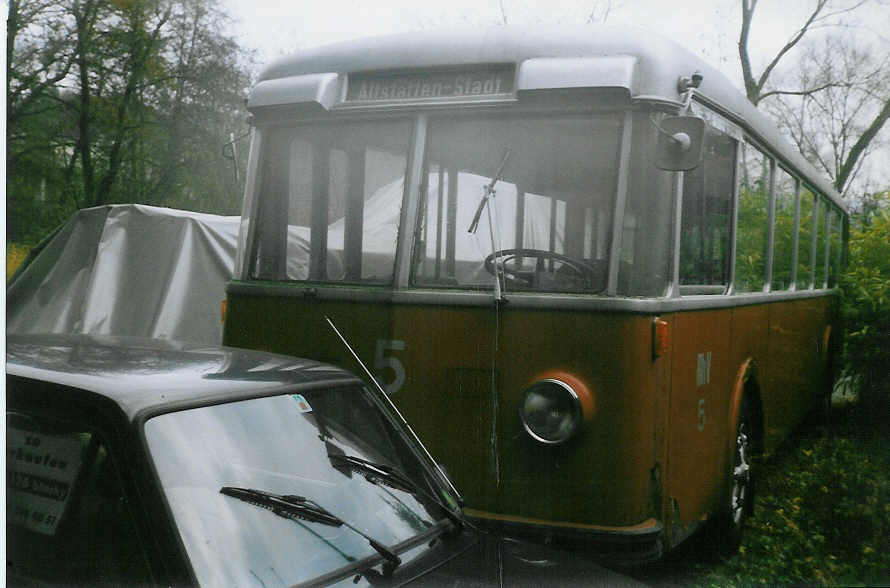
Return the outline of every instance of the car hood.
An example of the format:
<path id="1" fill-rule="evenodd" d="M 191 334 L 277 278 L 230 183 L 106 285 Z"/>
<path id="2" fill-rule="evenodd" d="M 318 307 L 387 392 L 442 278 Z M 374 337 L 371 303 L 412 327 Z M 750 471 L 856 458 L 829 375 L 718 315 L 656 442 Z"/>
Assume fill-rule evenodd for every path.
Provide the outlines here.
<path id="1" fill-rule="evenodd" d="M 435 568 L 410 579 L 402 578 L 396 584 L 412 586 L 463 587 L 508 586 L 512 587 L 533 586 L 645 586 L 631 578 L 605 568 L 584 557 L 582 553 L 565 552 L 540 545 L 487 533 L 479 533 L 477 539 L 463 552 Z"/>

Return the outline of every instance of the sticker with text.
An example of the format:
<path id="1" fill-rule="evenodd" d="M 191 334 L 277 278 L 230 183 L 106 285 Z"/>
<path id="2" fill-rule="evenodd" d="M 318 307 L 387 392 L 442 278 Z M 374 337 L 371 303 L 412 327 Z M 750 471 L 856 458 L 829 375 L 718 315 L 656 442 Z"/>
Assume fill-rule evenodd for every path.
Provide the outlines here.
<path id="1" fill-rule="evenodd" d="M 300 412 L 305 413 L 312 412 L 312 409 L 308 402 L 302 395 L 298 394 L 293 394 L 292 397 L 295 400 Z"/>
<path id="2" fill-rule="evenodd" d="M 7 518 L 12 523 L 46 535 L 54 535 L 60 519 L 70 501 L 72 485 L 81 468 L 81 440 L 71 436 L 58 436 L 25 430 L 10 426 L 7 430 L 7 488 L 8 504 Z"/>

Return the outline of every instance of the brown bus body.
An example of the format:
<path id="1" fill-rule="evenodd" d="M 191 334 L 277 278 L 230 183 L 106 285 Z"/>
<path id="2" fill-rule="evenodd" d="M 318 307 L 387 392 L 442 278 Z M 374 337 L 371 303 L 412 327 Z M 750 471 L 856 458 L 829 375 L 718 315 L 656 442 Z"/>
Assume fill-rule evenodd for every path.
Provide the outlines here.
<path id="1" fill-rule="evenodd" d="M 481 31 L 434 31 L 347 42 L 283 57 L 266 68 L 249 95 L 252 141 L 234 279 L 228 286 L 223 343 L 319 359 L 354 370 L 361 368 L 324 319 L 333 321 L 457 485 L 470 515 L 494 524 L 597 544 L 602 551 L 639 559 L 655 559 L 706 522 L 721 521 L 735 547 L 752 504 L 751 452 L 772 450 L 826 394 L 831 384 L 831 352 L 837 349 L 836 285 L 844 261 L 848 219 L 841 196 L 720 73 L 672 41 L 641 31 L 606 27 L 494 28 Z"/>
<path id="2" fill-rule="evenodd" d="M 340 341 L 320 321 L 328 315 L 363 359 L 394 357 L 404 370 L 404 382 L 392 397 L 464 495 L 471 514 L 508 522 L 525 522 L 548 530 L 614 533 L 654 532 L 661 524 L 668 547 L 681 540 L 701 522 L 719 512 L 727 498 L 735 413 L 743 388 L 758 398 L 763 446 L 771 448 L 802 419 L 824 389 L 822 378 L 828 360 L 823 340 L 831 320 L 832 298 L 822 297 L 709 310 L 670 312 L 657 317 L 668 324 L 668 352 L 656 358 L 653 353 L 653 315 L 616 312 L 591 312 L 353 302 L 304 298 L 298 286 L 290 296 L 229 294 L 225 335 L 226 344 L 317 358 L 358 370 Z M 572 375 L 589 387 L 595 404 L 582 433 L 563 446 L 542 446 L 523 433 L 518 415 L 522 389 L 549 371 Z M 385 385 L 400 377 L 391 366 L 377 370 Z"/>

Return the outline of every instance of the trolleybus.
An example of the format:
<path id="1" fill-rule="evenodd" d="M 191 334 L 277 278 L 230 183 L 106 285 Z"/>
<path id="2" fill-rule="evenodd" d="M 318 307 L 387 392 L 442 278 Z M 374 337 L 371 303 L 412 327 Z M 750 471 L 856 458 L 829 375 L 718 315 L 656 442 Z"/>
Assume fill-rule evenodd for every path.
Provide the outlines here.
<path id="1" fill-rule="evenodd" d="M 726 545 L 735 546 L 753 499 L 752 454 L 773 448 L 830 389 L 832 352 L 837 346 L 835 285 L 844 256 L 848 217 L 839 196 L 720 73 L 673 42 L 643 31 L 591 26 L 412 33 L 341 43 L 281 58 L 266 68 L 248 96 L 252 138 L 235 277 L 228 286 L 224 343 L 306 356 L 355 368 L 355 361 L 324 319 L 331 318 L 464 493 L 468 513 L 482 520 L 593 542 L 604 552 L 644 559 L 657 557 L 706 522 L 718 523 Z"/>

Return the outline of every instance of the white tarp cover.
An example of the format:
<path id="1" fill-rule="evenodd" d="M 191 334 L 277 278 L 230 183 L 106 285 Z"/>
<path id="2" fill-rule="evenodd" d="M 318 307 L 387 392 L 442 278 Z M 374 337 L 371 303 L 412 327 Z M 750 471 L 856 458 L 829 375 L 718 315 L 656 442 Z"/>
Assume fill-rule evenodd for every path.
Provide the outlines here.
<path id="1" fill-rule="evenodd" d="M 232 277 L 240 217 L 228 217 L 139 205 L 126 204 L 80 210 L 60 229 L 7 289 L 7 331 L 11 333 L 84 333 L 141 336 L 220 344 L 222 338 L 221 303 L 225 296 L 225 285 Z"/>

